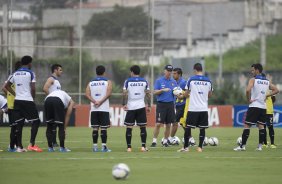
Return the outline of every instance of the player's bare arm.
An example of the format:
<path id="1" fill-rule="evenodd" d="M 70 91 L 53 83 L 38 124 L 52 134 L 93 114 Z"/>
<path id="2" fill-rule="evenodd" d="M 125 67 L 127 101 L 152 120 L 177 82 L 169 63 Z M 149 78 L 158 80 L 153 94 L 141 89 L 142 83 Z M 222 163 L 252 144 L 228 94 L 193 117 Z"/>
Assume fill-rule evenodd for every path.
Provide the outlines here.
<path id="1" fill-rule="evenodd" d="M 47 96 L 49 93 L 49 89 L 52 84 L 53 86 L 54 80 L 52 77 L 49 77 L 45 83 L 43 87 L 43 90 Z"/>
<path id="2" fill-rule="evenodd" d="M 249 81 L 248 85 L 246 89 L 246 97 L 248 102 L 251 103 L 252 103 L 251 95 L 251 91 L 254 85 L 255 79 L 253 78 L 252 77 Z"/>
<path id="3" fill-rule="evenodd" d="M 123 90 L 123 95 L 122 104 L 125 111 L 129 109 L 127 109 L 128 95 L 128 91 L 127 90 Z"/>
<path id="4" fill-rule="evenodd" d="M 102 104 L 111 96 L 112 92 L 112 83 L 109 79 L 108 83 L 107 92 L 105 96 L 99 101 L 96 101 L 95 106 L 98 107 Z"/>
<path id="5" fill-rule="evenodd" d="M 5 82 L 2 87 L 2 91 L 3 91 L 6 96 L 8 91 L 5 87 L 5 84 L 8 82 Z"/>
<path id="6" fill-rule="evenodd" d="M 279 93 L 279 90 L 278 89 L 274 84 L 270 83 L 269 88 L 271 91 L 272 89 L 271 93 L 270 93 L 267 95 L 265 96 L 268 97 L 273 96 Z"/>
<path id="7" fill-rule="evenodd" d="M 150 90 L 146 90 L 145 93 L 146 91 L 146 96 L 145 96 L 147 103 L 147 107 L 148 105 L 147 110 L 149 112 L 151 112 L 151 94 Z"/>
<path id="8" fill-rule="evenodd" d="M 91 97 L 91 92 L 89 84 L 88 84 L 86 88 L 85 93 L 86 98 L 94 104 L 97 102 Z"/>
<path id="9" fill-rule="evenodd" d="M 15 92 L 11 87 L 12 83 L 8 81 L 7 84 L 6 82 L 4 86 L 5 90 L 6 90 L 10 92 L 11 94 L 15 96 Z"/>
<path id="10" fill-rule="evenodd" d="M 69 102 L 65 117 L 64 127 L 66 131 L 66 127 L 68 126 L 70 118 L 73 108 L 75 104 L 76 103 L 72 100 L 69 101 L 71 102 Z"/>
<path id="11" fill-rule="evenodd" d="M 171 90 L 170 88 L 165 88 L 158 90 L 154 90 L 154 95 L 159 95 L 164 92 L 167 92 Z"/>
<path id="12" fill-rule="evenodd" d="M 35 82 L 31 82 L 30 84 L 31 90 L 31 94 L 33 98 L 34 100 L 35 98 L 36 90 L 35 86 Z"/>

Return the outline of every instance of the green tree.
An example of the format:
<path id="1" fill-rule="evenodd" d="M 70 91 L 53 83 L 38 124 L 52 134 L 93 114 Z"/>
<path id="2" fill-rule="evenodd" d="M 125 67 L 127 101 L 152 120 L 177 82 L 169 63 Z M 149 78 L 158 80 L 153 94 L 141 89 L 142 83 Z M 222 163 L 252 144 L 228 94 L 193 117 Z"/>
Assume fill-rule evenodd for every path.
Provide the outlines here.
<path id="1" fill-rule="evenodd" d="M 123 7 L 116 5 L 112 11 L 95 14 L 94 13 L 86 26 L 84 26 L 85 36 L 88 37 L 92 37 L 96 39 L 113 39 L 117 40 L 126 39 L 141 40 L 150 38 L 151 32 L 151 18 L 144 11 L 142 7 Z M 155 25 L 154 29 L 160 26 L 160 21 L 155 20 Z"/>

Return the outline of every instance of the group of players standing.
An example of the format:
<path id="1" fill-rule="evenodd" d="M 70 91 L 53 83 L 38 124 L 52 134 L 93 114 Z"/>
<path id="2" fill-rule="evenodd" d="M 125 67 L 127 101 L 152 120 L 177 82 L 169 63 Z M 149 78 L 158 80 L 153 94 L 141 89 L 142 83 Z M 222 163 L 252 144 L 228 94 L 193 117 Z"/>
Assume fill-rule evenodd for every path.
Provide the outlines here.
<path id="1" fill-rule="evenodd" d="M 205 137 L 205 129 L 208 128 L 208 99 L 212 94 L 213 89 L 210 79 L 204 75 L 201 63 L 196 63 L 193 68 L 195 74 L 186 81 L 182 77 L 182 72 L 181 68 L 175 68 L 171 65 L 166 65 L 164 69 L 164 75 L 155 81 L 153 94 L 156 95 L 157 102 L 156 109 L 156 123 L 153 134 L 153 139 L 151 147 L 156 147 L 160 129 L 164 124 L 164 138 L 162 141 L 162 146 L 169 147 L 169 137 L 175 137 L 179 122 L 184 130 L 184 146 L 178 152 L 189 152 L 189 140 L 192 128 L 199 127 L 199 143 L 197 149 L 198 153 L 203 151 L 203 144 Z M 8 78 L 3 87 L 3 91 L 7 94 L 7 102 L 8 106 L 5 106 L 5 100 L 2 96 L 0 106 L 4 112 L 8 110 L 8 114 L 11 127 L 9 152 L 22 152 L 31 151 L 42 152 L 42 149 L 35 144 L 35 140 L 40 123 L 40 121 L 34 100 L 35 94 L 35 75 L 31 68 L 33 59 L 29 56 L 23 56 L 21 61 L 16 63 L 15 72 Z M 73 100 L 65 91 L 61 90 L 61 86 L 58 78 L 62 73 L 62 65 L 56 64 L 51 66 L 52 76 L 48 78 L 42 90 L 48 95 L 45 99 L 44 104 L 47 127 L 46 134 L 49 152 L 54 152 L 56 144 L 56 129 L 59 128 L 59 140 L 60 152 L 67 152 L 71 151 L 64 145 L 66 130 L 74 104 Z M 132 152 L 131 142 L 132 138 L 132 128 L 136 124 L 140 127 L 141 147 L 142 152 L 148 151 L 146 145 L 147 135 L 146 126 L 147 122 L 146 113 L 151 111 L 151 94 L 147 80 L 139 76 L 142 69 L 137 65 L 130 66 L 130 76 L 125 82 L 123 88 L 123 97 L 122 104 L 125 111 L 127 111 L 124 124 L 126 125 L 126 134 L 127 152 Z M 93 142 L 93 152 L 112 152 L 107 146 L 107 130 L 110 126 L 110 117 L 109 112 L 110 106 L 109 99 L 112 93 L 112 82 L 106 76 L 106 68 L 101 65 L 96 67 L 96 77 L 91 80 L 86 87 L 85 96 L 90 102 L 90 120 L 93 130 L 92 134 Z M 252 72 L 254 76 L 250 81 L 247 88 L 247 97 L 250 103 L 245 123 L 245 127 L 242 137 L 242 144 L 233 150 L 239 151 L 244 150 L 250 130 L 249 129 L 252 124 L 257 124 L 260 130 L 259 147 L 260 151 L 263 144 L 265 132 L 263 125 L 265 124 L 265 98 L 270 97 L 278 93 L 278 89 L 272 84 L 262 74 L 262 67 L 259 63 L 252 66 Z M 30 143 L 26 150 L 22 144 L 22 131 L 25 121 L 31 122 L 31 132 Z M 176 87 L 181 89 L 185 92 L 174 95 L 173 91 Z M 98 146 L 98 142 L 99 132 L 101 139 L 101 150 Z M 269 89 L 273 91 L 267 94 Z M 144 98 L 147 103 L 147 109 Z"/>

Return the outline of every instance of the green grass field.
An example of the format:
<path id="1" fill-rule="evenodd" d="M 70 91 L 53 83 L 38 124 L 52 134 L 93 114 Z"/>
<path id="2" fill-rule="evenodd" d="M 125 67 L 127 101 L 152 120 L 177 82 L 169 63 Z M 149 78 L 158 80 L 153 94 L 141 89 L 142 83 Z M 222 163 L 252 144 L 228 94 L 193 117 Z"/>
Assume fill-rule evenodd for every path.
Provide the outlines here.
<path id="1" fill-rule="evenodd" d="M 191 148 L 189 153 L 180 153 L 176 152 L 181 146 L 174 146 L 167 148 L 158 147 L 145 153 L 139 152 L 140 144 L 139 130 L 137 127 L 133 132 L 133 153 L 126 153 L 125 132 L 125 128 L 110 128 L 108 134 L 108 146 L 114 151 L 110 153 L 92 153 L 92 146 L 91 129 L 87 128 L 68 128 L 67 135 L 66 145 L 73 152 L 65 153 L 56 152 L 52 153 L 47 152 L 47 145 L 45 135 L 45 127 L 41 127 L 37 139 L 37 144 L 43 148 L 45 152 L 39 153 L 30 152 L 24 153 L 8 153 L 6 150 L 8 143 L 9 128 L 0 127 L 0 148 L 5 149 L 4 152 L 0 152 L 0 183 L 3 184 L 27 183 L 31 184 L 35 183 L 46 184 L 54 183 L 58 184 L 62 183 L 73 184 L 127 183 L 146 184 L 152 183 L 156 184 L 189 183 L 202 183 L 211 184 L 226 183 L 231 184 L 254 183 L 258 184 L 273 183 L 281 183 L 282 149 L 282 129 L 275 129 L 276 133 L 276 137 L 277 149 L 265 149 L 261 152 L 255 151 L 258 140 L 258 131 L 254 127 L 251 132 L 247 147 L 247 151 L 243 152 L 236 152 L 232 150 L 236 145 L 236 139 L 242 133 L 242 128 L 211 128 L 207 130 L 207 137 L 214 136 L 218 137 L 220 143 L 217 147 L 206 146 L 202 154 L 195 151 L 196 147 Z M 118 181 L 114 179 L 111 174 L 112 166 L 118 163 L 124 163 L 128 164 L 131 170 L 129 178 L 124 181 Z M 24 143 L 27 147 L 30 131 L 30 127 L 25 127 L 24 132 Z M 148 128 L 148 147 L 152 139 L 152 128 Z M 196 139 L 198 136 L 198 131 L 194 129 L 193 134 Z M 182 131 L 180 128 L 177 135 L 182 138 Z"/>

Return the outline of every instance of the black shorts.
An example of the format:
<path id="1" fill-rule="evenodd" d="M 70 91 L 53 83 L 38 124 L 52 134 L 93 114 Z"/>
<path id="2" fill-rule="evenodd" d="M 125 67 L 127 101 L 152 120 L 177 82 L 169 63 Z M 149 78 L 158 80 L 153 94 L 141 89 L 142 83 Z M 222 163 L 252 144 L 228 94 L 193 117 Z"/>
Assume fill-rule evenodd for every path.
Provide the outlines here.
<path id="1" fill-rule="evenodd" d="M 15 121 L 15 114 L 14 109 L 8 109 L 8 113 L 9 123 L 11 127 L 16 125 L 17 123 Z"/>
<path id="2" fill-rule="evenodd" d="M 100 127 L 103 128 L 108 128 L 110 127 L 110 123 L 109 112 L 97 111 L 92 111 L 91 114 L 91 127 L 96 128 Z"/>
<path id="3" fill-rule="evenodd" d="M 65 119 L 65 115 L 66 111 L 63 103 L 59 97 L 48 97 L 45 101 L 44 105 L 45 111 L 46 123 L 53 123 L 64 124 Z"/>
<path id="4" fill-rule="evenodd" d="M 184 115 L 185 103 L 184 105 L 178 106 L 176 106 L 176 122 L 180 122 L 180 120 Z"/>
<path id="5" fill-rule="evenodd" d="M 15 123 L 16 123 L 25 119 L 30 122 L 32 122 L 38 120 L 39 120 L 39 118 L 38 111 L 34 102 L 33 101 L 15 100 L 14 103 L 14 107 Z"/>
<path id="6" fill-rule="evenodd" d="M 273 114 L 266 114 L 266 121 L 265 121 L 267 126 L 270 127 L 268 126 L 273 126 Z"/>
<path id="7" fill-rule="evenodd" d="M 124 124 L 128 126 L 134 126 L 136 121 L 136 124 L 139 126 L 146 126 L 147 124 L 146 110 L 144 106 L 144 108 L 133 110 L 129 110 L 127 111 Z"/>
<path id="8" fill-rule="evenodd" d="M 266 109 L 259 108 L 255 107 L 251 107 L 249 108 L 248 108 L 246 117 L 245 122 L 246 124 L 251 125 L 255 125 L 260 124 L 264 125 L 266 121 Z"/>
<path id="9" fill-rule="evenodd" d="M 192 111 L 188 111 L 186 122 L 186 127 L 197 128 L 195 127 L 202 128 L 208 128 L 208 112 L 206 111 L 196 112 Z"/>
<path id="10" fill-rule="evenodd" d="M 166 124 L 175 123 L 175 110 L 174 103 L 172 102 L 159 102 L 157 103 L 156 112 L 156 121 L 157 123 L 161 123 Z"/>

